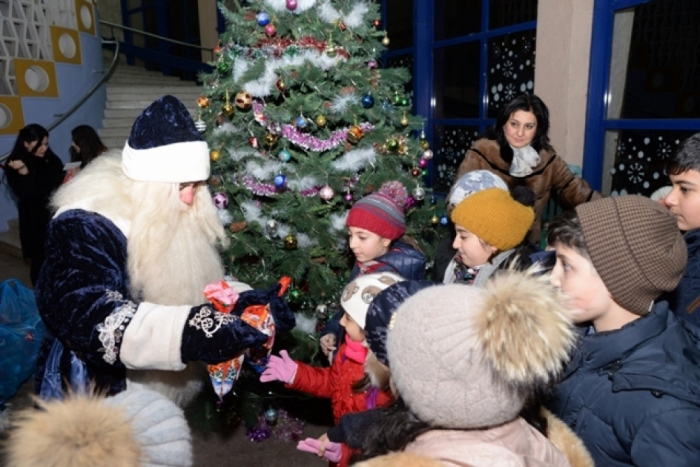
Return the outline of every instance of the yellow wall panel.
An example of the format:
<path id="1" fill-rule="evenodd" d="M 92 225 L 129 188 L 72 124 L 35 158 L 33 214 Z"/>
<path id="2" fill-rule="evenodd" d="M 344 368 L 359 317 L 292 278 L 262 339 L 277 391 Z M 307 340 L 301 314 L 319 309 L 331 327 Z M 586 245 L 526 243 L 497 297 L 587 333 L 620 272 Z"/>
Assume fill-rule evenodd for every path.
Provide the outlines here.
<path id="1" fill-rule="evenodd" d="M 24 122 L 22 104 L 21 99 L 16 96 L 0 96 L 0 135 L 15 135 L 25 126 Z"/>
<path id="2" fill-rule="evenodd" d="M 54 61 L 61 63 L 82 64 L 82 58 L 79 35 L 78 31 L 60 27 L 50 26 L 54 58 Z"/>
<path id="3" fill-rule="evenodd" d="M 46 97 L 58 97 L 58 89 L 54 62 L 15 58 L 13 60 L 15 71 L 17 88 L 19 96 Z"/>

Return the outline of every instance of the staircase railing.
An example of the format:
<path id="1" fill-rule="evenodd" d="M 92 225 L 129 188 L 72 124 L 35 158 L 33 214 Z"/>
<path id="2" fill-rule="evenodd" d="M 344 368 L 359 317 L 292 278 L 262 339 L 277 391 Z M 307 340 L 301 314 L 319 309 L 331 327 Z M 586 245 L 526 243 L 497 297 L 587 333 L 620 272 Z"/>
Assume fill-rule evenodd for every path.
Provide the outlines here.
<path id="1" fill-rule="evenodd" d="M 172 70 L 182 71 L 196 77 L 198 73 L 203 71 L 210 72 L 214 68 L 201 60 L 195 60 L 172 53 L 170 45 L 180 46 L 195 49 L 200 56 L 202 51 L 211 55 L 211 61 L 215 60 L 213 51 L 209 48 L 172 39 L 154 34 L 130 27 L 106 21 L 100 20 L 100 25 L 110 27 L 113 35 L 115 29 L 123 30 L 126 40 L 120 42 L 121 51 L 129 60 L 135 58 L 141 59 L 148 64 L 157 64 L 164 75 L 170 75 Z M 129 37 L 132 32 L 148 38 L 156 39 L 157 43 L 156 47 L 141 47 L 133 44 Z"/>
<path id="2" fill-rule="evenodd" d="M 60 124 L 73 114 L 78 109 L 109 79 L 114 72 L 118 64 L 118 60 L 120 49 L 120 43 L 114 38 L 110 39 L 102 39 L 102 45 L 115 45 L 114 55 L 107 71 L 98 82 L 94 85 L 72 106 L 62 114 L 54 114 L 54 117 L 59 117 L 46 127 L 49 132 Z M 0 163 L 2 163 L 10 156 L 11 151 L 0 156 Z"/>

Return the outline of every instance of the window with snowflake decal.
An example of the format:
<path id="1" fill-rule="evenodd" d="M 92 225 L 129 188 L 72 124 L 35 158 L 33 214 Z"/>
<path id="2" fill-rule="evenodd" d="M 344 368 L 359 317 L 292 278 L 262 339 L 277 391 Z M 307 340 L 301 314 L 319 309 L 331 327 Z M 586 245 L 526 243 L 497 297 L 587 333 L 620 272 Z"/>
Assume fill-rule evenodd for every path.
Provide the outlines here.
<path id="1" fill-rule="evenodd" d="M 489 41 L 487 80 L 488 96 L 488 117 L 496 118 L 501 107 L 516 96 L 525 92 L 532 92 L 534 87 L 535 53 L 535 30 L 530 30 L 519 33 L 511 34 L 494 38 Z"/>
<path id="2" fill-rule="evenodd" d="M 641 194 L 647 196 L 659 188 L 670 184 L 665 167 L 679 143 L 694 133 L 693 131 L 673 131 L 623 130 L 616 133 L 609 132 L 609 138 L 615 138 L 616 148 L 614 161 L 608 175 L 611 181 L 611 195 L 630 194 Z"/>
<path id="3" fill-rule="evenodd" d="M 478 127 L 471 126 L 448 126 L 436 125 L 434 128 L 435 146 L 436 150 L 434 154 L 434 178 L 433 183 L 434 189 L 440 192 L 447 192 L 453 183 L 456 174 L 457 168 L 464 158 L 465 153 L 479 133 Z"/>

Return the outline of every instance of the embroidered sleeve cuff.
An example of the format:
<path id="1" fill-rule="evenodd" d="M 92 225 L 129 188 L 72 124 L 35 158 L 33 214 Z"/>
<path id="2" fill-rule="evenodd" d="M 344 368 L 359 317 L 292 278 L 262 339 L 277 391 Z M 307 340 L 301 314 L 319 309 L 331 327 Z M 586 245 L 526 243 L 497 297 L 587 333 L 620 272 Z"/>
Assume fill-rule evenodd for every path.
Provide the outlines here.
<path id="1" fill-rule="evenodd" d="M 139 306 L 124 333 L 120 356 L 121 360 L 128 369 L 184 370 L 185 366 L 181 357 L 181 346 L 183 330 L 191 309 L 191 306 L 165 306 L 146 302 L 142 302 Z"/>

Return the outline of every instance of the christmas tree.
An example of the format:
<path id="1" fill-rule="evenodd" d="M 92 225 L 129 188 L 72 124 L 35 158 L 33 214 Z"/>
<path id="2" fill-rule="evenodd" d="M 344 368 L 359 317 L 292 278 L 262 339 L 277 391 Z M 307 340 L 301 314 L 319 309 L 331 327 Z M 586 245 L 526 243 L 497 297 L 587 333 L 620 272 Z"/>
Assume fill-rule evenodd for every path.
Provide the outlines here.
<path id="1" fill-rule="evenodd" d="M 212 171 L 210 187 L 222 221 L 230 231 L 231 243 L 223 258 L 228 274 L 257 288 L 268 286 L 286 274 L 294 280 L 287 298 L 299 317 L 293 343 L 289 349 L 294 358 L 309 360 L 318 349 L 315 337 L 319 325 L 337 310 L 337 299 L 349 276 L 354 260 L 347 246 L 346 216 L 354 201 L 380 188 L 383 182 L 399 180 L 410 194 L 406 203 L 407 232 L 430 258 L 444 214 L 422 182 L 432 153 L 422 131 L 423 119 L 413 115 L 406 86 L 411 77 L 407 69 L 381 67 L 381 55 L 390 39 L 381 27 L 379 8 L 376 3 L 354 0 L 255 0 L 244 3 L 233 2 L 231 8 L 219 5 L 228 25 L 215 52 L 214 72 L 199 77 L 204 83 L 197 126 L 204 133 L 211 149 Z"/>

